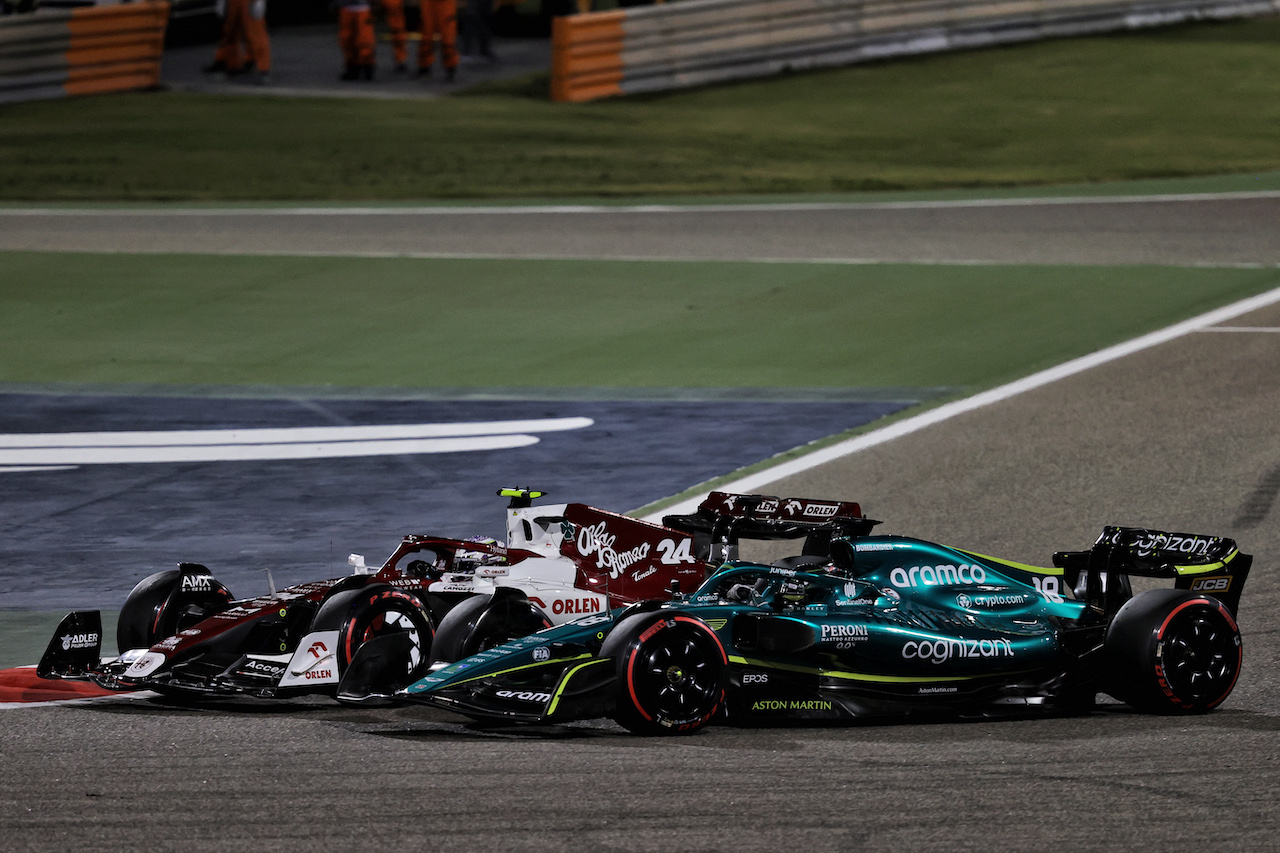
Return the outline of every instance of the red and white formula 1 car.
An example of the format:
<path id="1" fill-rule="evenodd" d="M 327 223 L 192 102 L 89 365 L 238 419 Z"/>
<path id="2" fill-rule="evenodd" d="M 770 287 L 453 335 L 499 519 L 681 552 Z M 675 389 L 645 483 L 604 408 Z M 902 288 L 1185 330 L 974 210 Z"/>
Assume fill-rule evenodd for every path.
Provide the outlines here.
<path id="1" fill-rule="evenodd" d="M 707 564 L 693 556 L 693 535 L 577 503 L 533 506 L 540 492 L 506 488 L 497 494 L 509 498 L 506 544 L 480 537 L 465 540 L 409 534 L 380 568 L 373 571 L 358 554 L 349 558 L 355 572 L 347 577 L 300 584 L 256 598 L 239 600 L 202 565 L 190 563 L 147 577 L 134 588 L 121 608 L 117 629 L 118 657 L 103 661 L 100 611 L 75 611 L 63 619 L 36 669 L 41 677 L 84 679 L 122 690 L 147 689 L 188 696 L 246 696 L 266 698 L 335 691 L 359 648 L 373 638 L 390 634 L 406 635 L 383 671 L 403 675 L 403 684 L 413 683 L 435 659 L 452 660 L 552 625 L 644 600 L 670 598 L 672 588 L 694 589 L 706 575 Z"/>

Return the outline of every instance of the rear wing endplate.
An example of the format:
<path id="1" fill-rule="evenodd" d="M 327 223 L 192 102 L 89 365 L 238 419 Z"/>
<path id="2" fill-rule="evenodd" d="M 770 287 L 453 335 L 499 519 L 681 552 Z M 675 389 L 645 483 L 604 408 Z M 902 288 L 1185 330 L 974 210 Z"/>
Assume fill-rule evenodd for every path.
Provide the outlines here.
<path id="1" fill-rule="evenodd" d="M 1175 579 L 1175 588 L 1207 594 L 1219 599 L 1235 614 L 1253 557 L 1240 552 L 1236 543 L 1230 538 L 1167 532 L 1143 528 L 1108 526 L 1089 551 L 1055 552 L 1054 564 L 1064 570 L 1064 579 L 1091 604 L 1112 613 L 1123 601 L 1113 600 L 1128 583 L 1107 583 L 1107 577 L 1131 576 Z"/>

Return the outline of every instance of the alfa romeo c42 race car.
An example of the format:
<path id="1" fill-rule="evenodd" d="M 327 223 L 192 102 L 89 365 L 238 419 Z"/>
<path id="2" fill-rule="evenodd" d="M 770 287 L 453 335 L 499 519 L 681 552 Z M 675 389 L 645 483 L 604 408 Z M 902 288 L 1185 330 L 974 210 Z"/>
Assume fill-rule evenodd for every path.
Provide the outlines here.
<path id="1" fill-rule="evenodd" d="M 1234 618 L 1252 560 L 1229 539 L 1108 526 L 1090 550 L 1055 553 L 1052 568 L 1039 568 L 902 536 L 873 536 L 858 504 L 712 493 L 694 515 L 664 518 L 665 525 L 694 535 L 701 558 L 725 564 L 690 593 L 583 617 L 445 665 L 393 695 L 378 691 L 376 648 L 357 661 L 338 699 L 352 701 L 387 699 L 427 703 L 481 719 L 543 724 L 610 716 L 634 733 L 688 733 L 714 721 L 742 724 L 838 720 L 931 713 L 993 715 L 1003 712 L 1080 712 L 1093 707 L 1099 692 L 1155 713 L 1192 713 L 1212 710 L 1230 694 L 1241 668 L 1241 638 Z M 801 554 L 768 565 L 734 560 L 740 536 L 806 539 Z M 1130 577 L 1173 579 L 1173 587 L 1132 594 Z"/>
<path id="2" fill-rule="evenodd" d="M 255 598 L 238 601 L 204 566 L 190 563 L 144 578 L 121 607 L 117 630 L 118 657 L 102 662 L 100 611 L 71 612 L 58 628 L 36 671 L 41 677 L 88 679 L 111 689 L 146 689 L 193 696 L 243 695 L 264 698 L 335 690 L 360 647 L 377 636 L 399 637 L 395 656 L 381 661 L 391 690 L 420 678 L 434 658 L 451 660 L 584 614 L 599 613 L 645 600 L 667 598 L 672 584 L 696 585 L 706 576 L 707 566 L 693 557 L 693 535 L 575 503 L 532 506 L 540 492 L 509 488 L 498 493 L 511 499 L 507 512 L 507 545 L 479 537 L 467 540 L 408 535 L 380 569 L 373 571 L 353 554 L 354 575 L 302 584 Z"/>

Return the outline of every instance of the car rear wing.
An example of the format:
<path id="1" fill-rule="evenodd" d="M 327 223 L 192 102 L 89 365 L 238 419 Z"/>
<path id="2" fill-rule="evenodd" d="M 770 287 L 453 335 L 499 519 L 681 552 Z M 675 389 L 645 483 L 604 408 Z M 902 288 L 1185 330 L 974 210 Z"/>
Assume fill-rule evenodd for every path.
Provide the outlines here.
<path id="1" fill-rule="evenodd" d="M 1064 581 L 1090 604 L 1113 613 L 1128 596 L 1128 577 L 1174 578 L 1176 588 L 1207 594 L 1219 599 L 1235 614 L 1253 557 L 1240 552 L 1236 543 L 1228 538 L 1194 534 L 1173 533 L 1143 528 L 1108 526 L 1089 551 L 1055 552 L 1054 564 L 1064 570 Z"/>
<path id="2" fill-rule="evenodd" d="M 739 539 L 769 540 L 805 538 L 802 554 L 828 556 L 832 538 L 865 536 L 879 522 L 865 517 L 858 502 L 848 502 L 711 492 L 693 514 L 664 516 L 664 526 L 694 535 L 696 555 L 702 560 L 713 563 L 737 559 Z"/>

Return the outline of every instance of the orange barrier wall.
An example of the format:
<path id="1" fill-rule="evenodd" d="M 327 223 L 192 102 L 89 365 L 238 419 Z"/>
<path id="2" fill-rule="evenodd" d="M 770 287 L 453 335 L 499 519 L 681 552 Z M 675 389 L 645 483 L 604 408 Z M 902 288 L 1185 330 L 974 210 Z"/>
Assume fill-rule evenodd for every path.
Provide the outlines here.
<path id="1" fill-rule="evenodd" d="M 165 30 L 170 12 L 168 0 L 143 0 L 139 2 L 61 10 L 57 9 L 0 17 L 0 103 L 148 88 L 159 84 Z"/>
<path id="2" fill-rule="evenodd" d="M 622 78 L 625 10 L 555 17 L 553 21 L 551 83 L 553 100 L 577 102 L 622 94 L 619 84 Z"/>
<path id="3" fill-rule="evenodd" d="M 581 102 L 603 97 L 703 85 L 794 70 L 844 65 L 891 56 L 978 47 L 1012 42 L 1154 26 L 1197 20 L 1280 13 L 1280 0 L 681 0 L 663 4 L 555 18 L 553 34 L 552 97 L 558 101 Z"/>

